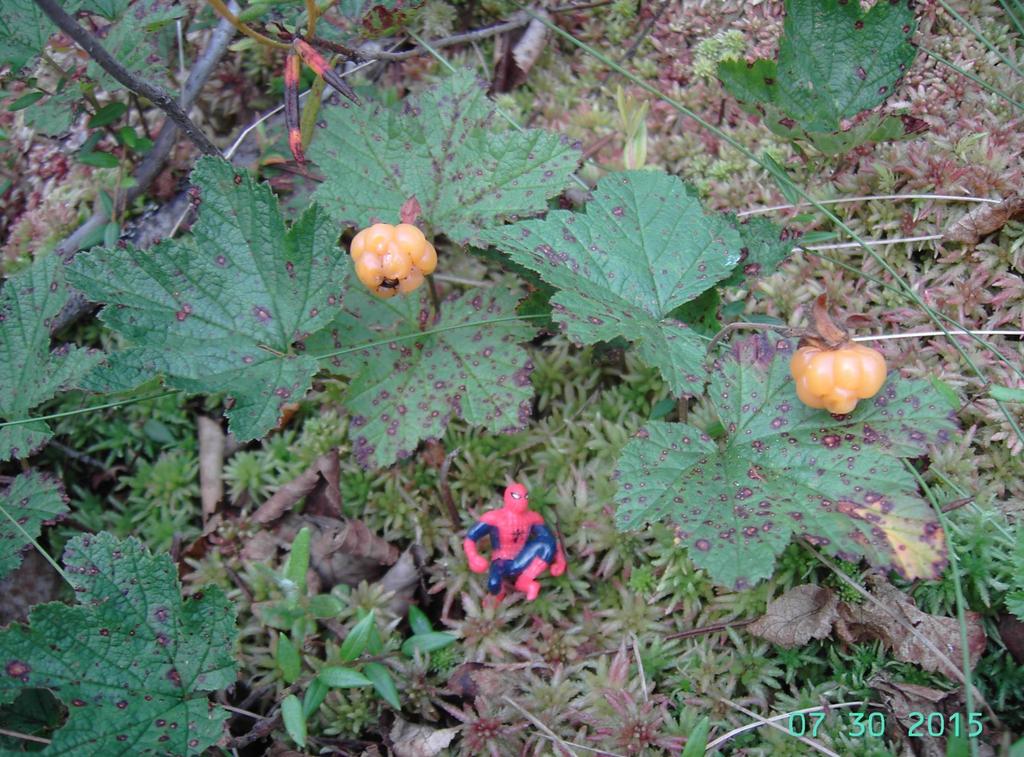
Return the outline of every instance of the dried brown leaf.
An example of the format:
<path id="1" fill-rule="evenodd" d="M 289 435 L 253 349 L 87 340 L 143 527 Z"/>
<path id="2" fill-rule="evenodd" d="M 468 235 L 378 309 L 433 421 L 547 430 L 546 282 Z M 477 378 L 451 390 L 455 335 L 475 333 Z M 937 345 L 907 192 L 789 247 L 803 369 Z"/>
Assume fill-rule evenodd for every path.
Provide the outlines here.
<path id="1" fill-rule="evenodd" d="M 313 529 L 310 552 L 311 566 L 321 578 L 325 590 L 339 583 L 352 586 L 364 581 L 373 581 L 379 577 L 383 566 L 394 564 L 400 555 L 398 549 L 369 530 L 365 523 L 356 519 L 338 519 L 314 516 L 302 518 L 298 525 L 308 525 Z"/>
<path id="2" fill-rule="evenodd" d="M 340 518 L 342 514 L 339 481 L 339 463 L 337 450 L 333 449 L 320 457 L 304 472 L 294 479 L 280 487 L 252 516 L 255 522 L 265 524 L 273 522 L 290 510 L 303 498 L 307 497 L 306 514 Z"/>
<path id="3" fill-rule="evenodd" d="M 419 566 L 422 565 L 425 556 L 422 546 L 414 544 L 404 551 L 399 558 L 379 581 L 380 587 L 387 591 L 393 591 L 394 595 L 388 605 L 388 610 L 398 617 L 404 616 L 408 610 L 421 577 Z"/>
<path id="4" fill-rule="evenodd" d="M 224 490 L 222 475 L 226 437 L 220 423 L 206 416 L 198 416 L 199 477 L 203 519 L 204 523 L 215 513 L 218 505 L 222 499 Z"/>
<path id="5" fill-rule="evenodd" d="M 397 717 L 389 735 L 391 740 L 391 750 L 396 757 L 435 757 L 448 747 L 461 728 L 436 729 L 426 726 L 413 724 Z"/>
<path id="6" fill-rule="evenodd" d="M 958 619 L 927 614 L 918 609 L 910 597 L 889 584 L 879 581 L 872 590 L 882 606 L 872 603 L 853 605 L 842 603 L 839 607 L 839 617 L 836 623 L 836 633 L 842 640 L 853 643 L 878 639 L 891 649 L 896 659 L 916 664 L 925 670 L 951 675 L 948 662 L 937 655 L 923 643 L 917 634 L 929 640 L 955 667 L 962 659 Z M 987 640 L 978 612 L 966 612 L 968 650 L 972 665 L 977 662 L 985 648 Z M 911 633 L 903 622 L 914 628 L 918 634 Z"/>
<path id="7" fill-rule="evenodd" d="M 1017 216 L 1024 214 L 1024 196 L 1012 195 L 997 204 L 985 203 L 962 217 L 948 227 L 943 236 L 943 240 L 960 242 L 971 245 L 978 243 L 982 237 L 999 230 L 1008 222 Z"/>
<path id="8" fill-rule="evenodd" d="M 498 38 L 495 48 L 495 71 L 492 81 L 492 93 L 508 92 L 525 83 L 530 71 L 544 49 L 548 29 L 540 18 L 542 14 L 547 21 L 547 14 L 540 10 L 536 18 L 532 19 L 523 31 L 510 32 Z"/>
<path id="9" fill-rule="evenodd" d="M 1024 665 L 1024 622 L 1008 614 L 1003 614 L 1000 619 L 998 627 L 999 635 L 1011 655 L 1018 664 Z"/>
<path id="10" fill-rule="evenodd" d="M 748 627 L 749 632 L 773 643 L 789 648 L 804 645 L 811 639 L 821 639 L 828 636 L 837 617 L 838 596 L 830 589 L 813 585 L 801 585 L 793 588 L 769 604 L 765 614 Z"/>

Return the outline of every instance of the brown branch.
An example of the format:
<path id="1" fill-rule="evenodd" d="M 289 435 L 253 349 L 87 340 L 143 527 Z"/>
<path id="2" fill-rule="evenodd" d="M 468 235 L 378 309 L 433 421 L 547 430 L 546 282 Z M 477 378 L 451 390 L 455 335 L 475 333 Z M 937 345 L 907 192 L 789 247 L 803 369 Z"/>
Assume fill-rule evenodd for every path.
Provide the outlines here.
<path id="1" fill-rule="evenodd" d="M 145 192 L 161 170 L 177 140 L 180 131 L 172 120 L 167 119 L 163 124 L 153 146 L 147 153 L 133 174 L 134 185 L 126 191 L 118 192 L 114 202 L 114 212 L 119 213 Z M 206 47 L 197 60 L 185 84 L 181 104 L 182 109 L 189 109 L 217 65 L 234 36 L 234 30 L 226 20 L 222 20 L 213 31 Z M 65 263 L 69 262 L 79 250 L 84 240 L 95 234 L 109 220 L 109 214 L 99 204 L 92 216 L 58 245 L 55 251 Z M 68 301 L 58 315 L 51 320 L 50 333 L 54 335 L 71 325 L 94 309 L 79 291 L 71 289 Z"/>
<path id="2" fill-rule="evenodd" d="M 212 144 L 206 136 L 191 120 L 170 94 L 160 87 L 140 80 L 114 59 L 93 35 L 79 24 L 63 10 L 56 0 L 35 0 L 37 4 L 50 19 L 66 34 L 80 46 L 108 73 L 129 90 L 150 100 L 174 122 L 205 155 L 220 155 L 220 151 Z"/>
<path id="3" fill-rule="evenodd" d="M 482 40 L 521 28 L 531 21 L 530 17 L 524 14 L 518 16 L 507 22 L 468 32 L 453 35 L 430 43 L 431 47 L 437 49 Z M 359 58 L 366 60 L 401 61 L 427 52 L 426 48 L 419 46 L 411 50 L 395 53 L 378 50 L 366 44 L 354 51 Z"/>

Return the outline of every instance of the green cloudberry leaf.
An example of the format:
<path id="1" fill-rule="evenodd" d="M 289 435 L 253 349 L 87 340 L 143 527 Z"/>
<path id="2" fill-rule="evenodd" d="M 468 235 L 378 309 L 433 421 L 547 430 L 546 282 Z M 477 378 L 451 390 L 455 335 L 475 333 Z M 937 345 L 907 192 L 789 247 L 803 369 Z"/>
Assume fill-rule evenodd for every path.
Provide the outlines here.
<path id="1" fill-rule="evenodd" d="M 88 297 L 107 304 L 100 318 L 135 344 L 128 351 L 110 356 L 106 375 L 95 380 L 121 390 L 149 375 L 164 374 L 167 385 L 196 393 L 226 392 L 233 400 L 228 413 L 231 429 L 241 441 L 261 436 L 276 424 L 281 405 L 304 395 L 318 364 L 299 349 L 306 337 L 327 325 L 337 312 L 343 295 L 339 282 L 347 265 L 336 243 L 337 227 L 314 205 L 287 230 L 272 190 L 222 161 L 204 157 L 191 176 L 202 205 L 192 236 L 159 244 L 151 250 L 101 249 L 77 255 L 68 275 Z"/>
<path id="2" fill-rule="evenodd" d="M 327 178 L 312 196 L 344 223 L 362 228 L 374 221 L 397 223 L 401 205 L 414 195 L 420 203 L 422 222 L 461 244 L 477 239 L 480 230 L 501 222 L 504 218 L 539 213 L 547 208 L 547 199 L 563 191 L 580 158 L 579 150 L 564 138 L 541 130 L 506 131 L 482 85 L 470 71 L 460 71 L 431 89 L 405 100 L 393 110 L 368 104 L 361 107 L 346 102 L 326 113 L 327 129 L 318 132 L 309 152 Z"/>
<path id="3" fill-rule="evenodd" d="M 749 65 L 741 60 L 725 60 L 719 64 L 718 75 L 727 90 L 752 111 L 761 112 L 770 128 L 787 130 L 795 136 L 797 126 L 808 132 L 838 132 L 843 121 L 880 104 L 890 95 L 915 57 L 916 50 L 910 41 L 915 29 L 914 14 L 908 2 L 879 2 L 863 14 L 859 3 L 842 0 L 786 0 L 786 14 L 777 60 L 760 59 Z"/>
<path id="4" fill-rule="evenodd" d="M 765 218 L 755 217 L 744 220 L 738 219 L 734 214 L 728 213 L 723 215 L 739 233 L 741 238 L 741 245 L 739 263 L 730 276 L 721 282 L 721 286 L 747 286 L 757 279 L 772 274 L 780 263 L 788 257 L 792 250 L 793 244 L 787 232 Z"/>
<path id="5" fill-rule="evenodd" d="M 774 560 L 795 534 L 848 561 L 867 558 L 872 564 L 893 569 L 910 578 L 937 576 L 946 563 L 945 540 L 938 521 L 899 458 L 924 455 L 929 444 L 945 443 L 957 427 L 950 411 L 928 382 L 904 380 L 893 373 L 875 398 L 860 401 L 854 413 L 840 417 L 809 408 L 797 399 L 789 367 L 794 345 L 782 337 L 760 335 L 734 343 L 729 353 L 714 362 L 710 393 L 726 435 L 716 442 L 699 430 L 682 423 L 649 422 L 625 448 L 617 464 L 617 526 L 627 530 L 668 517 L 676 525 L 693 561 L 720 583 L 742 589 L 771 574 Z"/>
<path id="6" fill-rule="evenodd" d="M 132 755 L 200 754 L 220 738 L 227 713 L 209 704 L 207 693 L 234 682 L 234 609 L 216 586 L 182 602 L 176 568 L 169 556 L 152 556 L 135 538 L 121 541 L 106 533 L 76 537 L 69 542 L 64 555 L 65 569 L 74 586 L 79 605 L 54 603 L 34 607 L 28 625 L 15 624 L 0 632 L 0 701 L 10 701 L 24 688 L 49 688 L 68 709 L 67 721 L 42 753 L 107 756 Z"/>
<path id="7" fill-rule="evenodd" d="M 125 68 L 139 76 L 162 86 L 173 89 L 176 85 L 168 73 L 174 69 L 166 65 L 169 49 L 166 43 L 161 37 L 160 30 L 186 14 L 184 7 L 173 0 L 143 0 L 132 3 L 129 11 L 125 13 L 127 3 L 122 0 L 92 0 L 89 4 L 92 9 L 108 18 L 118 18 L 107 30 L 103 45 Z M 87 73 L 109 91 L 118 91 L 121 85 L 96 62 L 90 61 Z"/>
<path id="8" fill-rule="evenodd" d="M 67 299 L 68 293 L 64 277 L 64 266 L 56 256 L 48 256 L 38 260 L 28 269 L 10 278 L 0 290 L 0 421 L 24 420 L 30 417 L 32 408 L 72 385 L 102 358 L 100 353 L 66 345 L 50 350 L 49 321 L 60 311 Z M 47 441 L 51 435 L 50 426 L 43 420 L 0 428 L 0 461 L 29 455 Z"/>
<path id="9" fill-rule="evenodd" d="M 23 551 L 31 545 L 22 532 L 26 532 L 33 538 L 38 538 L 43 525 L 51 524 L 62 518 L 68 512 L 67 497 L 58 481 L 38 472 L 28 472 L 18 476 L 0 496 L 0 505 L 6 514 L 0 512 L 0 579 L 21 565 Z M 21 528 L 11 523 L 12 517 Z"/>
<path id="10" fill-rule="evenodd" d="M 528 220 L 487 232 L 484 237 L 515 261 L 539 273 L 544 280 L 561 290 L 551 300 L 555 319 L 575 342 L 589 344 L 621 337 L 632 341 L 639 357 L 659 369 L 675 394 L 699 393 L 705 379 L 704 360 L 705 342 L 691 329 L 668 314 L 727 277 L 740 258 L 741 236 L 724 217 L 708 214 L 679 178 L 651 171 L 631 171 L 607 175 L 599 183 L 584 213 L 552 210 L 544 220 Z"/>
<path id="11" fill-rule="evenodd" d="M 342 349 L 398 337 L 402 339 L 324 360 L 324 368 L 351 376 L 346 405 L 351 415 L 350 436 L 357 461 L 365 468 L 388 465 L 411 454 L 422 439 L 442 437 L 450 419 L 456 417 L 499 433 L 521 430 L 530 415 L 533 391 L 530 379 L 533 364 L 518 343 L 532 338 L 536 329 L 514 318 L 518 295 L 503 285 L 443 301 L 440 321 L 431 324 L 432 307 L 424 286 L 413 295 L 381 301 L 361 288 L 352 276 L 344 311 L 328 331 L 309 340 L 310 353 L 323 355 Z"/>
<path id="12" fill-rule="evenodd" d="M 4 0 L 0 5 L 0 66 L 10 65 L 15 74 L 43 50 L 51 34 L 57 31 L 56 27 L 45 15 L 33 0 Z"/>

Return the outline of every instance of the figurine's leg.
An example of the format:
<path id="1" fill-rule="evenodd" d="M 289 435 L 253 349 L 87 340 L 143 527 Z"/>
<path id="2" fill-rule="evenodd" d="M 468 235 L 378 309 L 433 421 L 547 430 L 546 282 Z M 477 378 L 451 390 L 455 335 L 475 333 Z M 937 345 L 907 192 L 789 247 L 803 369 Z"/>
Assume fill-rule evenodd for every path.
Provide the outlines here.
<path id="1" fill-rule="evenodd" d="M 488 589 L 489 593 L 496 596 L 503 593 L 504 578 L 510 573 L 511 560 L 492 560 L 488 580 Z"/>
<path id="2" fill-rule="evenodd" d="M 553 550 L 550 544 L 539 541 L 535 541 L 527 544 L 512 563 L 510 574 L 516 576 L 515 587 L 518 591 L 525 593 L 528 601 L 535 600 L 539 594 L 541 586 L 536 579 L 548 566 L 553 556 Z"/>

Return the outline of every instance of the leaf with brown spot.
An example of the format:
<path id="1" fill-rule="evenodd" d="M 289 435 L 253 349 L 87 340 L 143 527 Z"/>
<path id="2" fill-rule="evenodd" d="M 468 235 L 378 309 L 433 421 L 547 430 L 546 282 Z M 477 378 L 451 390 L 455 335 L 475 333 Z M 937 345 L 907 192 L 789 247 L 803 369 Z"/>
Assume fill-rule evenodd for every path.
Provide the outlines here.
<path id="1" fill-rule="evenodd" d="M 774 560 L 795 534 L 846 560 L 864 557 L 873 564 L 897 570 L 906 577 L 937 577 L 946 564 L 946 544 L 940 523 L 899 458 L 922 456 L 931 445 L 949 442 L 957 426 L 948 408 L 929 382 L 904 380 L 894 371 L 876 397 L 860 403 L 852 414 L 837 417 L 808 407 L 797 399 L 789 366 L 795 343 L 775 333 L 736 340 L 713 364 L 709 394 L 725 433 L 718 441 L 686 423 L 649 422 L 622 452 L 615 473 L 618 482 L 616 523 L 620 529 L 634 529 L 667 518 L 676 525 L 692 560 L 719 582 L 741 590 L 771 574 Z"/>
<path id="2" fill-rule="evenodd" d="M 672 312 L 728 277 L 740 258 L 742 235 L 725 216 L 706 212 L 691 190 L 677 177 L 651 171 L 626 171 L 602 177 L 584 212 L 550 211 L 544 220 L 526 220 L 484 233 L 482 237 L 519 264 L 536 272 L 559 291 L 551 298 L 554 319 L 575 343 L 592 344 L 621 337 L 630 341 L 639 358 L 658 368 L 675 395 L 700 393 L 706 379 L 704 342 L 693 329 L 672 317 Z"/>
<path id="3" fill-rule="evenodd" d="M 163 242 L 150 249 L 96 249 L 77 255 L 68 270 L 68 278 L 91 299 L 106 304 L 100 319 L 132 343 L 126 350 L 108 355 L 107 364 L 95 379 L 99 389 L 105 381 L 123 390 L 154 375 L 163 375 L 166 385 L 192 393 L 226 393 L 230 429 L 241 442 L 262 436 L 277 424 L 283 407 L 305 395 L 318 364 L 300 349 L 307 336 L 326 326 L 338 311 L 344 289 L 339 284 L 351 263 L 336 243 L 339 230 L 322 209 L 312 205 L 288 228 L 271 188 L 223 160 L 205 157 L 198 161 L 191 178 L 200 199 L 199 218 L 189 236 Z"/>
<path id="4" fill-rule="evenodd" d="M 154 556 L 136 539 L 119 540 L 106 533 L 71 538 L 64 553 L 65 569 L 75 593 L 76 604 L 51 603 L 33 608 L 28 625 L 14 624 L 0 631 L 0 703 L 10 701 L 23 689 L 49 688 L 68 710 L 67 722 L 52 735 L 53 741 L 40 753 L 44 755 L 119 755 L 166 754 L 199 755 L 221 738 L 228 712 L 210 702 L 210 693 L 235 682 L 235 611 L 218 587 L 209 586 L 183 601 L 173 562 L 167 555 Z"/>
<path id="5" fill-rule="evenodd" d="M 768 605 L 765 615 L 747 627 L 750 632 L 773 643 L 788 648 L 805 645 L 811 639 L 822 639 L 829 635 L 837 615 L 838 597 L 831 589 L 808 584 L 794 587 Z"/>
<path id="6" fill-rule="evenodd" d="M 565 190 L 580 159 L 580 150 L 563 136 L 537 129 L 520 132 L 507 129 L 473 73 L 463 68 L 434 86 L 391 107 L 369 104 L 361 108 L 344 106 L 326 111 L 327 128 L 319 131 L 308 152 L 327 177 L 313 195 L 341 223 L 362 228 L 376 220 L 393 223 L 403 203 L 413 195 L 419 200 L 423 224 L 459 244 L 474 242 L 482 229 L 501 225 L 507 217 L 533 215 L 547 210 L 547 200 Z"/>
<path id="7" fill-rule="evenodd" d="M 310 353 L 323 354 L 376 342 L 375 346 L 322 360 L 325 369 L 352 377 L 346 391 L 346 406 L 351 417 L 348 434 L 356 460 L 364 468 L 381 467 L 412 455 L 422 440 L 442 437 L 452 417 L 499 433 L 523 429 L 532 411 L 533 387 L 529 379 L 533 367 L 528 354 L 519 344 L 532 338 L 536 327 L 514 318 L 520 294 L 508 284 L 450 297 L 441 303 L 441 318 L 430 324 L 433 309 L 426 286 L 409 296 L 380 301 L 357 285 L 348 291 L 344 312 L 337 317 L 330 329 L 310 340 Z M 394 337 L 395 341 L 378 344 Z"/>
<path id="8" fill-rule="evenodd" d="M 60 312 L 68 298 L 68 288 L 64 279 L 64 266 L 58 256 L 48 255 L 36 260 L 30 267 L 8 278 L 0 288 L 0 422 L 25 420 L 31 417 L 31 409 L 75 384 L 102 359 L 102 353 L 65 344 L 51 350 L 49 322 Z M 27 458 L 50 438 L 52 433 L 47 421 L 33 421 L 17 425 L 0 427 L 0 461 L 15 458 Z"/>

